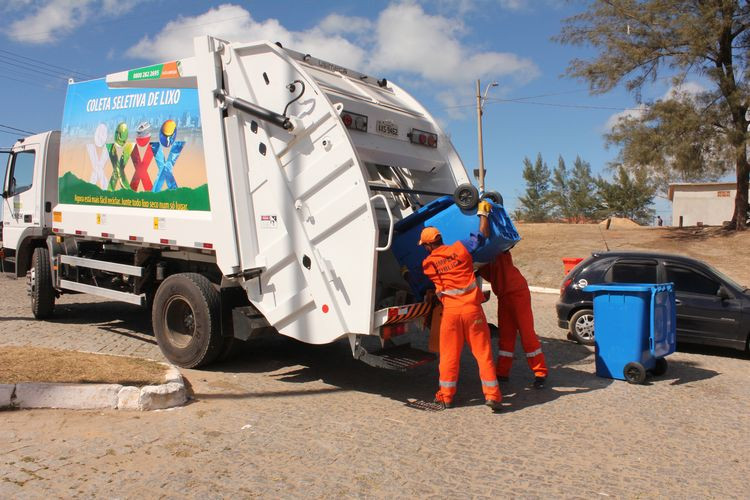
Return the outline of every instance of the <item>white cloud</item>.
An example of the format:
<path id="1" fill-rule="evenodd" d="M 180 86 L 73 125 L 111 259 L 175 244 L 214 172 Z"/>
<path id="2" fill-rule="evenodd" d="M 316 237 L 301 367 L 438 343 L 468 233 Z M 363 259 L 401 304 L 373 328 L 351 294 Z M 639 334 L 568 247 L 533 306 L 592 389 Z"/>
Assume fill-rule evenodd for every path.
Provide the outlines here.
<path id="1" fill-rule="evenodd" d="M 646 104 L 639 104 L 638 108 L 631 109 L 627 109 L 621 112 L 616 113 L 610 116 L 607 121 L 604 127 L 605 131 L 608 132 L 612 130 L 618 123 L 621 119 L 634 118 L 638 118 L 642 117 L 646 109 Z"/>
<path id="2" fill-rule="evenodd" d="M 330 14 L 318 24 L 319 29 L 325 33 L 334 34 L 349 34 L 360 35 L 371 31 L 372 27 L 372 23 L 369 19 L 360 17 L 346 16 L 335 14 Z"/>
<path id="3" fill-rule="evenodd" d="M 426 79 L 446 84 L 455 84 L 469 82 L 477 78 L 490 78 L 509 77 L 520 83 L 526 82 L 538 76 L 539 70 L 531 60 L 521 58 L 514 54 L 498 52 L 482 52 L 463 45 L 459 37 L 463 28 L 461 22 L 441 16 L 433 16 L 425 13 L 421 6 L 414 4 L 395 4 L 388 7 L 380 14 L 377 25 L 377 42 L 371 62 L 372 68 L 376 70 L 387 70 L 418 74 Z"/>
<path id="4" fill-rule="evenodd" d="M 687 82 L 678 86 L 672 86 L 665 94 L 662 98 L 663 100 L 678 98 L 689 98 L 706 91 L 706 88 L 696 82 Z"/>
<path id="5" fill-rule="evenodd" d="M 29 0 L 15 0 L 6 5 L 6 9 L 16 11 L 21 9 L 32 10 L 30 14 L 10 24 L 6 34 L 11 39 L 17 42 L 36 44 L 44 44 L 52 42 L 84 25 L 92 17 L 103 18 L 116 17 L 128 12 L 136 5 L 144 0 L 51 0 L 44 2 L 33 2 Z"/>
<path id="6" fill-rule="evenodd" d="M 276 18 L 257 22 L 245 8 L 230 4 L 221 5 L 197 16 L 179 18 L 169 23 L 157 35 L 145 37 L 125 52 L 127 56 L 155 61 L 188 56 L 192 51 L 192 38 L 198 35 L 207 34 L 234 41 L 249 41 L 262 40 L 279 41 L 286 47 L 305 52 L 353 69 L 377 73 L 399 72 L 407 78 L 414 77 L 426 81 L 452 87 L 466 85 L 478 78 L 490 80 L 508 79 L 516 83 L 524 83 L 538 76 L 539 70 L 532 61 L 510 53 L 477 50 L 463 44 L 460 38 L 464 28 L 459 20 L 425 13 L 420 5 L 412 3 L 397 3 L 389 6 L 380 13 L 375 23 L 365 18 L 330 14 L 317 25 L 305 31 L 289 31 Z"/>
<path id="7" fill-rule="evenodd" d="M 364 55 L 363 49 L 350 42 L 341 36 L 331 33 L 336 19 L 328 19 L 324 28 L 318 27 L 302 32 L 290 32 L 277 19 L 270 19 L 260 22 L 254 20 L 249 12 L 242 7 L 230 4 L 224 4 L 197 16 L 181 17 L 167 24 L 159 33 L 152 37 L 146 36 L 125 52 L 127 56 L 152 60 L 165 60 L 188 56 L 193 52 L 192 40 L 195 36 L 207 34 L 232 41 L 249 42 L 259 40 L 277 41 L 286 47 L 314 54 L 318 57 L 331 60 L 345 66 L 361 66 Z M 347 29 L 343 29 L 338 32 L 343 33 Z"/>
<path id="8" fill-rule="evenodd" d="M 681 85 L 670 87 L 659 100 L 680 99 L 691 98 L 707 89 L 697 82 L 686 82 Z M 646 109 L 646 105 L 640 104 L 637 108 L 625 110 L 614 114 L 609 117 L 604 126 L 605 133 L 611 131 L 620 120 L 624 118 L 638 118 L 642 117 Z"/>

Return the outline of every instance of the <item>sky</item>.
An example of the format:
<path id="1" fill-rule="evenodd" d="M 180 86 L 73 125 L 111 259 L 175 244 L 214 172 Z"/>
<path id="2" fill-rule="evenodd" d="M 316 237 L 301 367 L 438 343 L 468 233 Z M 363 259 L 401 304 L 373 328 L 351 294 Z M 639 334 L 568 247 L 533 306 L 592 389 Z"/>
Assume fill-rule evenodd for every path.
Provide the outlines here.
<path id="1" fill-rule="evenodd" d="M 639 113 L 635 98 L 621 87 L 602 95 L 590 95 L 587 84 L 563 75 L 573 58 L 590 58 L 595 54 L 589 48 L 561 45 L 551 39 L 560 32 L 562 20 L 583 11 L 586 3 L 580 0 L 454 0 L 367 1 L 311 0 L 213 2 L 188 0 L 2 0 L 0 7 L 4 28 L 0 36 L 0 148 L 11 146 L 22 131 L 38 132 L 60 128 L 68 78 L 83 80 L 191 55 L 193 37 L 204 33 L 239 43 L 265 39 L 398 84 L 427 107 L 448 134 L 470 174 L 477 165 L 476 79 L 481 81 L 482 94 L 489 83 L 499 84 L 488 89 L 483 115 L 484 161 L 487 172 L 486 189 L 501 192 L 508 210 L 514 210 L 525 188 L 522 172 L 524 157 L 535 159 L 539 152 L 552 169 L 561 155 L 570 168 L 577 156 L 590 163 L 595 174 L 612 178 L 607 166 L 617 158 L 618 148 L 606 149 L 603 136 L 620 116 Z M 659 80 L 642 92 L 644 102 L 673 93 L 668 81 Z M 656 198 L 655 210 L 668 222 L 672 211 L 668 201 Z M 687 88 L 701 88 L 696 82 L 686 82 Z"/>

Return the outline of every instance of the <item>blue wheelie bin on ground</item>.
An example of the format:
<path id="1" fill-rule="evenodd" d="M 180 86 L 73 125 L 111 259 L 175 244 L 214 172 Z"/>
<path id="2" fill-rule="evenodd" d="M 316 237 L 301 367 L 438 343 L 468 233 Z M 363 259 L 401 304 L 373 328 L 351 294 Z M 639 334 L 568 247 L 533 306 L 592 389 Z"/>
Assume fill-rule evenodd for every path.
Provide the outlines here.
<path id="1" fill-rule="evenodd" d="M 422 262 L 427 256 L 426 250 L 417 244 L 423 227 L 434 226 L 441 232 L 444 243 L 448 245 L 469 237 L 470 233 L 478 233 L 479 221 L 476 215 L 477 209 L 463 210 L 456 205 L 452 196 L 444 196 L 431 202 L 395 224 L 392 250 L 399 264 L 406 267 L 410 274 L 409 283 L 417 301 L 421 301 L 426 290 L 434 286 L 422 272 Z M 490 236 L 474 255 L 475 264 L 484 264 L 490 262 L 500 253 L 510 249 L 520 240 L 520 236 L 502 205 L 492 203 L 493 207 L 489 217 L 490 227 Z"/>
<path id="2" fill-rule="evenodd" d="M 676 345 L 676 312 L 673 284 L 613 284 L 588 285 L 583 291 L 594 293 L 594 327 L 596 376 L 625 380 L 631 383 L 643 383 L 648 372 L 660 376 L 667 371 L 667 363 L 664 357 L 674 352 Z"/>

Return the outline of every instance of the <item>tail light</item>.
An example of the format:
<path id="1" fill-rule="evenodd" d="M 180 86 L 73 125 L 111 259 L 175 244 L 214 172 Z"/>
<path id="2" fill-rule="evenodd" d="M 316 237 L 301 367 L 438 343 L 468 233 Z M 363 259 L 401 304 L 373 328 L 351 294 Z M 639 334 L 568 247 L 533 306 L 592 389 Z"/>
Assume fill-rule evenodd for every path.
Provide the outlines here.
<path id="1" fill-rule="evenodd" d="M 566 288 L 572 283 L 572 279 L 570 278 L 566 279 L 565 279 L 560 288 L 560 296 L 562 297 Z"/>
<path id="2" fill-rule="evenodd" d="M 411 143 L 433 148 L 437 148 L 438 138 L 436 134 L 429 132 L 417 129 L 412 129 L 408 136 L 411 142 Z"/>
<path id="3" fill-rule="evenodd" d="M 398 324 L 388 325 L 382 327 L 382 338 L 387 340 L 393 337 L 405 334 L 407 331 L 407 327 L 406 323 L 396 323 Z"/>
<path id="4" fill-rule="evenodd" d="M 359 114 L 347 111 L 343 111 L 341 114 L 341 118 L 344 124 L 348 129 L 355 130 L 363 132 L 367 132 L 368 124 L 368 117 L 364 115 Z"/>

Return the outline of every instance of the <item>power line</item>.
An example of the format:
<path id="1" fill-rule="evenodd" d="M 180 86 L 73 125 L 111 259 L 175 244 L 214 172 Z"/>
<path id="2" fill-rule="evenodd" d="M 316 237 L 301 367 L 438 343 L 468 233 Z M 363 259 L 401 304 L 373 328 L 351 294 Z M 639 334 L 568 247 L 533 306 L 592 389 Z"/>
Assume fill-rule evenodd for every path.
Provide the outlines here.
<path id="1" fill-rule="evenodd" d="M 19 132 L 31 135 L 35 134 L 35 132 L 33 132 L 2 124 L 0 124 L 0 127 L 5 128 Z"/>
<path id="2" fill-rule="evenodd" d="M 604 106 L 588 105 L 572 104 L 552 103 L 538 102 L 525 100 L 492 98 L 486 100 L 490 102 L 503 103 L 530 104 L 534 105 L 566 108 L 587 109 L 602 110 L 625 111 L 640 111 L 644 108 L 628 108 Z"/>
<path id="3" fill-rule="evenodd" d="M 6 60 L 0 55 L 0 64 L 6 65 L 19 68 L 23 71 L 36 73 L 51 78 L 67 81 L 68 78 L 58 73 L 54 73 L 49 70 L 42 69 L 38 69 L 34 67 L 27 65 L 15 62 L 11 60 Z"/>
<path id="4" fill-rule="evenodd" d="M 1 78 L 18 82 L 26 84 L 29 84 L 43 88 L 47 90 L 54 90 L 48 85 L 41 84 L 39 81 L 34 81 L 22 79 L 15 78 L 7 76 L 0 74 L 0 78 Z"/>
<path id="5" fill-rule="evenodd" d="M 61 70 L 68 72 L 66 73 L 76 74 L 80 77 L 89 78 L 95 78 L 94 76 L 68 68 L 45 62 L 40 60 L 25 56 L 20 55 L 10 51 L 2 49 L 0 49 L 0 53 L 6 54 L 17 60 L 19 59 L 24 60 L 30 61 Z"/>

